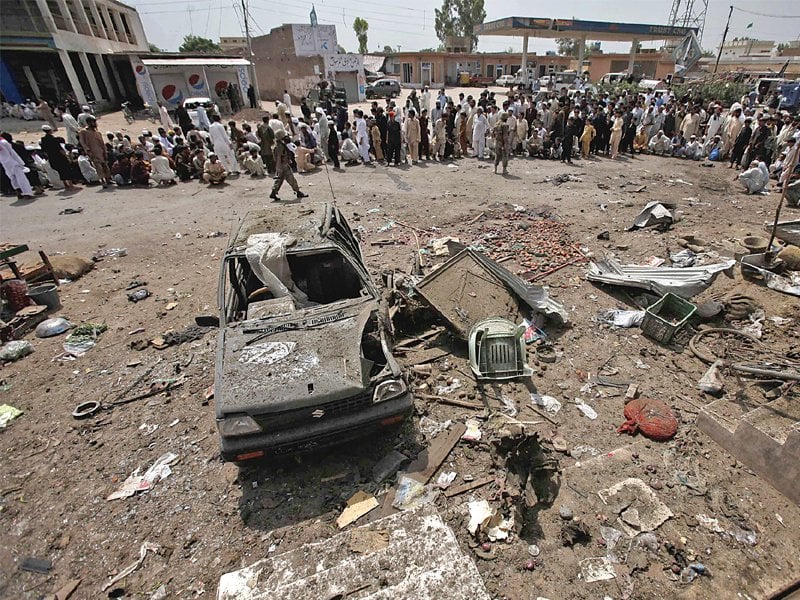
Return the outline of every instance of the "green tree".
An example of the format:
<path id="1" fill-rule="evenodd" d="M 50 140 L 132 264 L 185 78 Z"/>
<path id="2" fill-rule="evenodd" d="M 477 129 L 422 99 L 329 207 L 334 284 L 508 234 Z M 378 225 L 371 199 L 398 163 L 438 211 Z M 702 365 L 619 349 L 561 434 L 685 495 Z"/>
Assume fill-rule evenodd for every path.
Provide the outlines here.
<path id="1" fill-rule="evenodd" d="M 356 35 L 359 45 L 359 53 L 364 54 L 368 53 L 367 43 L 368 39 L 367 32 L 369 27 L 367 21 L 360 17 L 356 17 L 353 22 L 353 29 Z"/>
<path id="2" fill-rule="evenodd" d="M 189 34 L 185 36 L 183 42 L 179 48 L 179 52 L 186 53 L 222 53 L 222 49 L 220 45 L 207 38 L 202 37 Z"/>
<path id="3" fill-rule="evenodd" d="M 478 45 L 478 38 L 474 33 L 474 26 L 483 23 L 486 16 L 484 5 L 484 0 L 443 0 L 441 8 L 435 10 L 435 30 L 438 38 L 443 44 L 448 36 L 461 36 L 470 38 L 474 47 Z"/>
<path id="4" fill-rule="evenodd" d="M 383 49 L 383 53 L 389 55 L 394 55 L 395 51 L 393 47 L 389 45 L 385 45 Z"/>
<path id="5" fill-rule="evenodd" d="M 557 38 L 556 40 L 557 51 L 559 55 L 577 57 L 579 52 L 578 40 L 571 38 Z M 589 56 L 592 51 L 590 44 L 584 44 L 584 56 Z"/>
<path id="6" fill-rule="evenodd" d="M 154 53 L 159 53 L 163 52 L 163 50 L 154 44 L 152 43 L 148 43 L 149 48 L 149 52 Z"/>

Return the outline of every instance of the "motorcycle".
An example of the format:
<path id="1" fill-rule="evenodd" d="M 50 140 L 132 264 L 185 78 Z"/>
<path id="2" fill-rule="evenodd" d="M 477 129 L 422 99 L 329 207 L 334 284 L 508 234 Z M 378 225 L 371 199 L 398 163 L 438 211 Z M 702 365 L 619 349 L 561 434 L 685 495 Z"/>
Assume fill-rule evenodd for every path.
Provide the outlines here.
<path id="1" fill-rule="evenodd" d="M 129 102 L 125 102 L 121 104 L 123 115 L 127 123 L 130 124 L 134 122 L 136 118 L 133 112 L 130 107 Z"/>

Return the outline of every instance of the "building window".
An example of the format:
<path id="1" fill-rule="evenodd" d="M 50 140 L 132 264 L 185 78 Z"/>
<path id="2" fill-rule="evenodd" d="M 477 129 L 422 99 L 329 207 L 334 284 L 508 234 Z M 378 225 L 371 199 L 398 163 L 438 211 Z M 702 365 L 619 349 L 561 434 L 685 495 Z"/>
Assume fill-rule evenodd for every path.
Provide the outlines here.
<path id="1" fill-rule="evenodd" d="M 136 44 L 136 39 L 131 31 L 127 21 L 126 14 L 124 13 L 119 13 L 121 18 L 122 24 L 131 44 Z"/>
<path id="2" fill-rule="evenodd" d="M 486 76 L 489 77 L 494 77 L 494 65 L 492 64 L 488 64 L 486 68 Z"/>

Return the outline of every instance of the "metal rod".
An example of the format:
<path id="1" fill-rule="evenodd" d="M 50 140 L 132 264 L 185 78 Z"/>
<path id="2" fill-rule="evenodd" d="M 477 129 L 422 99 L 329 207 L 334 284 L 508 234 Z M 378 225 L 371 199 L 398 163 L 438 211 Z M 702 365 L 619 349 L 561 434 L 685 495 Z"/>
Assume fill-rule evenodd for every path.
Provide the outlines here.
<path id="1" fill-rule="evenodd" d="M 716 74 L 720 60 L 722 51 L 724 46 L 729 29 L 731 18 L 734 8 L 731 4 L 728 17 L 721 44 L 720 45 L 714 68 L 714 74 Z"/>
<path id="2" fill-rule="evenodd" d="M 260 93 L 256 71 L 255 62 L 253 55 L 251 43 L 251 39 L 249 30 L 248 11 L 246 4 L 246 0 L 241 0 L 243 15 L 248 57 L 252 79 L 251 83 L 254 88 L 255 94 L 258 104 L 257 108 L 261 108 L 260 104 L 261 100 Z"/>
<path id="3" fill-rule="evenodd" d="M 779 220 L 783 202 L 787 194 L 789 181 L 798 162 L 798 156 L 800 156 L 800 150 L 796 147 L 792 149 L 794 155 L 791 162 L 783 173 L 785 173 L 785 178 L 783 183 L 781 195 L 779 199 L 771 234 L 765 255 L 765 259 L 769 258 L 769 263 L 773 263 L 773 256 L 772 247 L 776 234 L 777 227 Z"/>

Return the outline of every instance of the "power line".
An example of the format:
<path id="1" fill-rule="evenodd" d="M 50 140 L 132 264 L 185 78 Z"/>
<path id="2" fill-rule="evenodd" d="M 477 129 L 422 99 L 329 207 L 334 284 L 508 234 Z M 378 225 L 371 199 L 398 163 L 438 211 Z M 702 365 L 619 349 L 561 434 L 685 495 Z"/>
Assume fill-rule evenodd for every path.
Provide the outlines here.
<path id="1" fill-rule="evenodd" d="M 744 13 L 752 15 L 764 17 L 768 18 L 791 19 L 800 19 L 800 15 L 773 15 L 756 12 L 743 9 L 733 6 L 734 10 Z"/>

